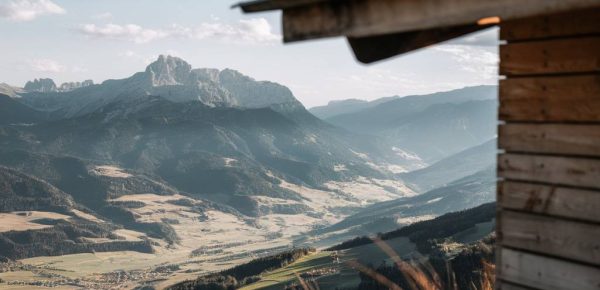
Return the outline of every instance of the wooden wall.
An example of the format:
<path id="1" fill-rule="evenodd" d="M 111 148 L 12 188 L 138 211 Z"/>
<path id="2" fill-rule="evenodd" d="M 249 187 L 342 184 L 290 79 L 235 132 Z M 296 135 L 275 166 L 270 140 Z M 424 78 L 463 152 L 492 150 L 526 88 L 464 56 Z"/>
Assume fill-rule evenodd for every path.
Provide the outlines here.
<path id="1" fill-rule="evenodd" d="M 523 289 L 559 289 L 600 290 L 600 8 L 567 13 L 509 21 L 501 24 L 500 38 L 507 42 L 500 47 L 500 76 L 499 139 L 498 174 L 500 178 L 498 186 L 498 222 L 497 287 L 504 290 Z"/>

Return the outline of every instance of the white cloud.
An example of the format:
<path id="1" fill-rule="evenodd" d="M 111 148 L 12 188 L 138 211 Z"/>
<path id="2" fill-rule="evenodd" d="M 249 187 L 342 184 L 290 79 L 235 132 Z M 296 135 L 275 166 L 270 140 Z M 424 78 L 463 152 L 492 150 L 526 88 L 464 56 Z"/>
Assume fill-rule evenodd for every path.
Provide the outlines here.
<path id="1" fill-rule="evenodd" d="M 32 59 L 26 60 L 22 62 L 18 65 L 19 69 L 24 71 L 40 73 L 81 73 L 88 72 L 88 69 L 84 67 L 76 65 L 72 66 L 68 66 L 61 63 L 55 60 L 51 59 L 43 58 L 38 59 Z"/>
<path id="2" fill-rule="evenodd" d="M 241 20 L 233 24 L 219 22 L 218 18 L 210 22 L 201 23 L 197 26 L 191 27 L 174 24 L 169 27 L 156 29 L 147 28 L 134 24 L 119 25 L 117 24 L 107 24 L 103 26 L 99 26 L 94 24 L 85 24 L 78 30 L 82 33 L 90 37 L 130 41 L 137 43 L 146 43 L 152 41 L 168 38 L 178 38 L 204 40 L 216 40 L 227 41 L 237 43 L 248 43 L 252 44 L 267 43 L 272 43 L 280 40 L 282 36 L 273 33 L 272 28 L 266 19 L 262 18 L 253 18 L 255 19 Z"/>
<path id="3" fill-rule="evenodd" d="M 81 32 L 89 36 L 93 37 L 126 40 L 130 40 L 137 43 L 143 43 L 169 36 L 169 35 L 166 31 L 147 29 L 135 24 L 120 25 L 112 24 L 107 24 L 101 27 L 94 24 L 86 24 L 81 27 Z"/>
<path id="4" fill-rule="evenodd" d="M 108 12 L 103 12 L 105 13 L 101 13 L 93 15 L 92 18 L 102 20 L 107 19 L 111 19 L 113 17 L 112 13 Z"/>
<path id="5" fill-rule="evenodd" d="M 54 14 L 63 14 L 67 12 L 64 9 L 50 0 L 13 0 L 11 1 L 6 1 L 0 4 L 0 18 L 5 18 L 12 21 L 30 21 L 40 16 Z"/>
<path id="6" fill-rule="evenodd" d="M 34 59 L 27 61 L 28 68 L 33 71 L 38 72 L 50 72 L 55 73 L 64 72 L 67 70 L 66 66 L 65 66 L 54 60 L 48 59 Z"/>
<path id="7" fill-rule="evenodd" d="M 497 71 L 499 59 L 498 53 L 481 47 L 466 45 L 455 45 L 448 44 L 444 45 L 440 45 L 433 48 L 440 52 L 449 54 L 452 59 L 459 64 L 461 70 L 468 72 L 477 74 L 484 80 L 496 80 L 498 75 Z"/>
<path id="8" fill-rule="evenodd" d="M 155 61 L 159 56 L 159 54 L 141 54 L 137 52 L 130 50 L 128 50 L 118 54 L 118 56 L 130 59 L 137 62 L 142 63 L 145 65 L 147 65 Z M 182 55 L 178 52 L 174 50 L 167 50 L 163 52 L 165 54 L 173 56 L 179 56 Z"/>
<path id="9" fill-rule="evenodd" d="M 350 88 L 356 92 L 362 92 L 362 98 L 372 99 L 371 98 L 390 96 L 401 94 L 407 91 L 418 92 L 425 92 L 431 89 L 431 84 L 424 83 L 416 78 L 414 74 L 394 71 L 390 69 L 371 67 L 365 69 L 348 75 L 333 76 L 330 80 L 340 86 Z"/>

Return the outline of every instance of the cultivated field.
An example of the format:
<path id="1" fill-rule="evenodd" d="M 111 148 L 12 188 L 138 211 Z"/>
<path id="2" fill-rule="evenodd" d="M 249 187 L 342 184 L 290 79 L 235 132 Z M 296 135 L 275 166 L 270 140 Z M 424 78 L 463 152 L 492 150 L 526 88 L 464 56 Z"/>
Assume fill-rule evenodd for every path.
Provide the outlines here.
<path id="1" fill-rule="evenodd" d="M 37 220 L 42 219 L 51 219 L 55 220 L 60 219 L 67 219 L 71 217 L 64 215 L 52 212 L 32 211 L 19 211 L 21 212 L 0 213 L 0 232 L 15 231 L 22 231 L 40 229 L 51 227 L 51 225 L 46 225 L 34 222 Z"/>

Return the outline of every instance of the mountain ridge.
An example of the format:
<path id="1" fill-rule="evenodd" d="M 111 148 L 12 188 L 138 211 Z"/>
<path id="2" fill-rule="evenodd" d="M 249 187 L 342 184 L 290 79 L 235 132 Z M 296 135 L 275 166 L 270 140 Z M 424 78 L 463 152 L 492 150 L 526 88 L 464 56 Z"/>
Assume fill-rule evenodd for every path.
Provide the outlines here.
<path id="1" fill-rule="evenodd" d="M 274 105 L 287 104 L 297 109 L 304 108 L 301 104 L 285 86 L 266 81 L 257 81 L 234 70 L 228 69 L 221 70 L 211 69 L 192 69 L 191 65 L 180 58 L 161 55 L 142 72 L 138 72 L 127 78 L 107 80 L 98 85 L 88 84 L 77 89 L 66 91 L 59 91 L 55 89 L 41 89 L 33 88 L 33 82 L 22 96 L 22 102 L 37 110 L 46 111 L 54 111 L 66 117 L 80 116 L 94 111 L 109 103 L 126 98 L 142 97 L 148 95 L 159 95 L 169 100 L 176 102 L 199 101 L 210 106 L 217 106 L 259 108 Z M 49 78 L 43 82 L 50 82 Z"/>

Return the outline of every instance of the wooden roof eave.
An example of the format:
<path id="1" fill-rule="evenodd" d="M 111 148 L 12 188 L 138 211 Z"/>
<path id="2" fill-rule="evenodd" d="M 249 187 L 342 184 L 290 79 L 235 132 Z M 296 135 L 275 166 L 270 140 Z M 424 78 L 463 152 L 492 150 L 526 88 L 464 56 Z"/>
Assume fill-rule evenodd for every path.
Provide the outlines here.
<path id="1" fill-rule="evenodd" d="M 323 37 L 342 36 L 358 37 L 454 26 L 472 24 L 485 17 L 496 16 L 504 20 L 585 8 L 600 6 L 600 0 L 496 0 L 490 1 L 480 0 L 350 0 L 260 0 L 240 3 L 233 7 L 239 7 L 245 12 L 258 12 L 272 10 L 283 10 L 283 24 L 284 42 L 290 42 Z"/>
<path id="2" fill-rule="evenodd" d="M 312 2 L 306 5 L 292 6 L 297 0 L 292 0 L 283 11 L 283 27 L 284 41 L 288 42 L 327 37 L 339 36 L 360 37 L 447 27 L 471 24 L 476 24 L 479 19 L 495 16 L 505 20 L 542 14 L 559 12 L 571 9 L 585 8 L 600 5 L 600 0 L 496 0 L 492 1 L 470 0 L 368 0 L 325 1 L 321 0 L 301 0 Z"/>
<path id="3" fill-rule="evenodd" d="M 462 25 L 460 26 L 448 27 L 424 30 L 363 37 L 349 37 L 347 38 L 357 60 L 363 63 L 370 63 L 422 48 L 481 30 L 490 27 L 490 25 Z"/>
<path id="4" fill-rule="evenodd" d="M 537 15 L 600 6 L 600 0 L 495 0 L 491 1 L 483 0 L 263 0 L 238 4 L 246 12 L 255 12 L 282 9 L 283 42 L 291 42 L 329 37 L 343 36 L 347 37 L 359 61 L 367 63 L 454 38 L 489 26 L 478 26 L 478 21 L 487 17 L 498 17 L 503 20 L 522 18 Z"/>

